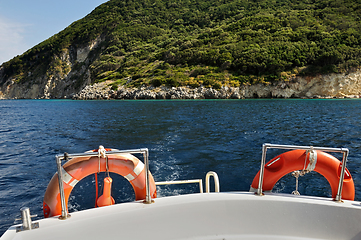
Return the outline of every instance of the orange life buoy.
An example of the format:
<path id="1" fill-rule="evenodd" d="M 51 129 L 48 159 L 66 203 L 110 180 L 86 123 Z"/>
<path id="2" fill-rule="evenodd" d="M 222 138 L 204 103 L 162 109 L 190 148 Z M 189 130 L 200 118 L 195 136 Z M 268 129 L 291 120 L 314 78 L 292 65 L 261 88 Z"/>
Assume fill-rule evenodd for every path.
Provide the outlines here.
<path id="1" fill-rule="evenodd" d="M 301 170 L 308 166 L 309 162 L 309 158 L 306 159 L 306 150 L 292 150 L 279 155 L 266 163 L 264 171 L 264 176 L 262 189 L 265 191 L 271 191 L 278 180 L 287 174 L 294 171 Z M 314 170 L 324 176 L 330 184 L 332 192 L 332 197 L 335 198 L 337 194 L 340 175 L 341 173 L 341 163 L 338 159 L 327 153 L 320 151 L 316 151 L 317 155 L 317 161 Z M 353 180 L 350 172 L 346 169 L 344 178 L 342 194 L 342 199 L 349 200 L 354 200 L 355 194 L 355 189 Z M 259 177 L 260 172 L 258 172 L 252 182 L 251 189 L 258 189 Z"/>
<path id="2" fill-rule="evenodd" d="M 145 171 L 144 164 L 136 157 L 130 154 L 108 154 L 108 171 L 111 172 L 116 173 L 126 178 L 131 184 L 134 190 L 136 200 L 142 200 L 146 198 Z M 92 174 L 106 171 L 106 159 L 102 157 L 93 156 L 91 157 L 76 157 L 65 163 L 62 170 L 63 175 L 65 200 L 67 207 L 69 197 L 72 190 L 77 183 L 84 178 Z M 61 204 L 57 172 L 49 183 L 44 196 L 43 207 L 44 218 L 59 215 L 61 215 Z M 156 187 L 155 182 L 151 174 L 149 174 L 150 191 L 152 198 L 156 198 Z"/>

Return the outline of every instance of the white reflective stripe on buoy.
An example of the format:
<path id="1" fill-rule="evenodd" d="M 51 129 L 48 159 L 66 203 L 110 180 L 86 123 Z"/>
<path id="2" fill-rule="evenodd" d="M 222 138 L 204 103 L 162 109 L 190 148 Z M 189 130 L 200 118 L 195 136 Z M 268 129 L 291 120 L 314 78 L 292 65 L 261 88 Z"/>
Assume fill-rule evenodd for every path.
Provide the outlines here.
<path id="1" fill-rule="evenodd" d="M 130 181 L 134 180 L 134 178 L 132 174 L 130 172 L 128 175 L 124 176 L 128 181 Z"/>
<path id="2" fill-rule="evenodd" d="M 74 178 L 63 168 L 62 169 L 62 177 L 64 182 L 69 185 L 73 187 L 79 182 L 78 180 Z M 73 178 L 73 182 L 72 180 Z"/>
<path id="3" fill-rule="evenodd" d="M 269 167 L 270 166 L 279 160 L 280 160 L 280 157 L 278 158 L 267 165 Z"/>
<path id="4" fill-rule="evenodd" d="M 140 160 L 137 165 L 134 169 L 133 171 L 136 176 L 137 176 L 142 172 L 144 168 L 144 165 Z M 132 173 L 127 174 L 129 175 L 123 176 L 129 181 L 131 181 L 135 179 L 135 178 Z"/>
<path id="5" fill-rule="evenodd" d="M 139 162 L 135 169 L 133 170 L 134 172 L 137 176 L 142 172 L 144 168 L 144 164 L 140 161 Z"/>

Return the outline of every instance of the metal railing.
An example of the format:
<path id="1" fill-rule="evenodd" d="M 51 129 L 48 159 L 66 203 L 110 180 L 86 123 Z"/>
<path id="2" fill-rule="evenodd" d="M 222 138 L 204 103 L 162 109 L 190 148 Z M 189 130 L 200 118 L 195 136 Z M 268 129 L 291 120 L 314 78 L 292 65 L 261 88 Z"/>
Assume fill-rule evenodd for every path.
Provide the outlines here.
<path id="1" fill-rule="evenodd" d="M 98 152 L 88 152 L 84 153 L 80 153 L 72 154 L 65 153 L 62 155 L 56 155 L 56 160 L 58 172 L 59 191 L 60 193 L 62 213 L 59 219 L 66 219 L 70 217 L 67 211 L 66 201 L 65 198 L 63 181 L 62 164 L 61 164 L 63 160 L 67 161 L 75 157 L 87 157 L 98 156 Z M 121 154 L 125 153 L 134 154 L 143 154 L 144 162 L 145 166 L 146 196 L 144 203 L 150 204 L 152 201 L 150 192 L 149 175 L 149 163 L 148 159 L 149 155 L 149 152 L 147 148 L 141 148 L 143 149 L 121 150 L 114 150 L 106 152 L 107 155 L 114 154 Z"/>
<path id="2" fill-rule="evenodd" d="M 59 191 L 60 193 L 62 213 L 59 219 L 66 219 L 70 217 L 70 215 L 67 211 L 64 189 L 63 179 L 63 175 L 62 170 L 63 172 L 62 162 L 63 160 L 68 161 L 73 158 L 78 157 L 87 157 L 98 156 L 99 152 L 86 152 L 84 153 L 79 153 L 71 154 L 65 153 L 62 155 L 56 155 L 56 160 L 58 172 Z M 107 155 L 114 154 L 122 154 L 126 153 L 131 154 L 143 154 L 145 169 L 146 193 L 146 197 L 144 203 L 148 204 L 152 203 L 152 200 L 150 192 L 149 173 L 149 152 L 147 148 L 140 148 L 142 149 L 122 150 L 117 150 L 113 149 L 106 152 Z M 202 179 L 196 179 L 192 180 L 169 181 L 161 182 L 157 182 L 154 184 L 159 185 L 180 184 L 199 183 L 200 192 L 203 193 L 203 183 Z M 209 180 L 210 176 L 213 176 L 215 183 L 215 191 L 219 193 L 219 182 L 218 175 L 214 172 L 208 172 L 206 176 L 206 192 L 209 192 Z"/>
<path id="3" fill-rule="evenodd" d="M 220 192 L 220 189 L 219 180 L 218 176 L 216 172 L 211 171 L 206 174 L 206 192 L 209 193 L 210 191 L 210 187 L 209 180 L 211 176 L 213 177 L 214 181 L 215 188 L 215 192 Z"/>
<path id="4" fill-rule="evenodd" d="M 199 185 L 200 193 L 203 193 L 203 180 L 201 179 L 194 179 L 192 180 L 185 180 L 167 181 L 155 182 L 156 185 L 166 185 L 185 184 L 198 183 Z M 211 176 L 214 178 L 215 190 L 215 192 L 219 192 L 220 191 L 220 187 L 219 180 L 218 176 L 216 172 L 211 171 L 206 174 L 206 193 L 209 193 L 210 191 L 210 187 L 209 180 Z"/>
<path id="5" fill-rule="evenodd" d="M 303 146 L 283 145 L 271 144 L 265 143 L 267 144 L 263 144 L 262 151 L 262 155 L 261 164 L 258 187 L 256 194 L 259 195 L 263 195 L 262 190 L 263 180 L 264 176 L 264 172 L 266 160 L 266 155 L 267 149 L 275 149 L 294 150 L 298 149 L 305 150 L 318 150 L 328 152 L 336 152 L 341 153 L 343 154 L 342 165 L 339 182 L 337 194 L 335 198 L 335 201 L 341 202 L 341 195 L 343 186 L 344 176 L 346 168 L 347 156 L 348 158 L 349 150 L 346 148 L 331 148 L 323 147 Z"/>
<path id="6" fill-rule="evenodd" d="M 163 185 L 168 185 L 185 184 L 198 183 L 199 185 L 200 193 L 203 193 L 203 183 L 202 179 L 194 179 L 192 180 L 183 180 L 169 181 L 165 181 L 155 182 L 156 186 Z"/>

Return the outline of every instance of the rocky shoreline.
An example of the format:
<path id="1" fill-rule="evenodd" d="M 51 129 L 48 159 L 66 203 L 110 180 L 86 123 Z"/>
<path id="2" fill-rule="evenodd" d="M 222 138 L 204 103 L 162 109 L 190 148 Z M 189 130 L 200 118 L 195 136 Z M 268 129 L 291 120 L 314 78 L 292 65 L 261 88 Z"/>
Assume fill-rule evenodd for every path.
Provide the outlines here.
<path id="1" fill-rule="evenodd" d="M 194 89 L 187 87 L 171 87 L 173 88 L 161 87 L 157 88 L 151 87 L 142 87 L 138 89 L 119 87 L 116 91 L 98 84 L 95 84 L 90 86 L 86 86 L 81 92 L 71 97 L 76 100 L 84 100 L 107 99 L 126 99 L 130 100 L 143 99 L 239 99 L 243 98 L 239 91 L 239 88 L 223 87 L 218 90 L 210 88 L 199 87 Z"/>
<path id="2" fill-rule="evenodd" d="M 291 77 L 287 80 L 270 83 L 266 83 L 250 85 L 244 84 L 239 87 L 235 87 L 223 86 L 219 89 L 200 87 L 196 88 L 186 87 L 151 87 L 127 88 L 123 86 L 118 86 L 116 90 L 112 81 L 91 84 L 90 78 L 83 86 L 82 90 L 78 91 L 74 89 L 67 88 L 65 83 L 61 80 L 53 81 L 49 84 L 40 84 L 24 85 L 13 82 L 3 85 L 0 91 L 0 99 L 72 99 L 76 100 L 115 99 L 128 99 L 132 100 L 139 99 L 240 99 L 263 98 L 361 98 L 361 69 L 350 73 L 333 74 L 303 77 L 299 76 Z"/>
<path id="3" fill-rule="evenodd" d="M 117 90 L 112 90 L 110 86 L 110 82 L 97 83 L 92 85 L 88 85 L 78 93 L 68 97 L 77 100 L 112 99 L 129 99 L 133 100 L 138 99 L 236 99 L 259 98 L 361 98 L 361 71 L 357 71 L 349 74 L 338 74 L 322 75 L 315 77 L 296 77 L 287 81 L 281 81 L 269 84 L 243 85 L 239 87 L 233 87 L 223 86 L 219 89 L 200 87 L 196 88 L 184 87 L 152 87 L 126 88 L 120 85 Z"/>
<path id="4" fill-rule="evenodd" d="M 216 89 L 200 87 L 194 89 L 187 87 L 176 87 L 168 88 L 164 87 L 160 88 L 148 87 L 143 87 L 139 89 L 131 89 L 122 87 L 115 91 L 110 89 L 99 88 L 96 84 L 85 88 L 79 93 L 71 97 L 74 100 L 99 100 L 120 99 L 125 100 L 168 99 L 235 99 L 258 98 L 330 98 L 360 98 L 360 95 L 351 95 L 329 96 L 322 96 L 318 95 L 308 96 L 293 96 L 289 97 L 283 96 L 274 96 L 270 95 L 266 96 L 258 96 L 247 94 L 244 89 L 231 87 L 223 87 L 220 89 Z"/>

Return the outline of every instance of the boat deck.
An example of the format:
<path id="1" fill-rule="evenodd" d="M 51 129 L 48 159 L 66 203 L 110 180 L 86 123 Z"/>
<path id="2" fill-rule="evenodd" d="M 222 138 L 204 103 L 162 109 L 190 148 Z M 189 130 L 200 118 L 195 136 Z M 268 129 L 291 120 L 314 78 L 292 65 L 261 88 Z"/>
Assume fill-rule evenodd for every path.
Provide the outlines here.
<path id="1" fill-rule="evenodd" d="M 290 195 L 269 193 L 263 196 L 259 196 L 249 192 L 231 192 L 229 193 L 203 193 L 159 198 L 152 204 L 145 204 L 140 201 L 120 204 L 71 213 L 71 218 L 64 220 L 60 220 L 56 217 L 39 220 L 39 228 L 16 233 L 14 225 L 0 238 L 4 240 L 17 239 L 43 239 L 45 235 L 47 239 L 114 239 L 137 239 L 182 240 L 186 239 L 203 240 L 250 239 L 254 240 L 263 239 L 293 239 L 297 240 L 312 239 L 361 239 L 361 202 L 351 201 L 336 202 L 329 198 Z"/>

